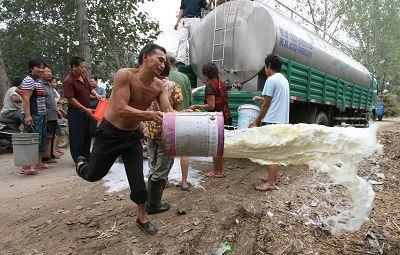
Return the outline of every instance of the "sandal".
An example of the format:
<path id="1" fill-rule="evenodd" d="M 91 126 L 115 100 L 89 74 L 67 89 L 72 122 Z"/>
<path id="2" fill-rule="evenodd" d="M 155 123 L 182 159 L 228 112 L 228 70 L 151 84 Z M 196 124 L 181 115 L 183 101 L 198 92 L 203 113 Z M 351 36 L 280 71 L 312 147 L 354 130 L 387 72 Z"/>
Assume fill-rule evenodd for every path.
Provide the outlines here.
<path id="1" fill-rule="evenodd" d="M 140 222 L 140 221 L 138 218 L 136 221 L 137 224 L 140 228 L 142 230 L 147 234 L 149 235 L 153 235 L 157 233 L 157 228 L 149 221 L 148 221 L 145 223 Z"/>
<path id="2" fill-rule="evenodd" d="M 260 184 L 262 185 L 254 186 L 254 188 L 255 190 L 264 192 L 273 190 L 277 189 L 276 186 L 265 187 L 264 184 Z"/>
<path id="3" fill-rule="evenodd" d="M 226 175 L 224 174 L 217 174 L 213 172 L 209 172 L 204 175 L 208 177 L 221 178 L 226 177 Z"/>
<path id="4" fill-rule="evenodd" d="M 20 174 L 27 175 L 37 175 L 38 173 L 37 169 L 31 168 L 29 169 L 22 169 L 20 170 Z"/>

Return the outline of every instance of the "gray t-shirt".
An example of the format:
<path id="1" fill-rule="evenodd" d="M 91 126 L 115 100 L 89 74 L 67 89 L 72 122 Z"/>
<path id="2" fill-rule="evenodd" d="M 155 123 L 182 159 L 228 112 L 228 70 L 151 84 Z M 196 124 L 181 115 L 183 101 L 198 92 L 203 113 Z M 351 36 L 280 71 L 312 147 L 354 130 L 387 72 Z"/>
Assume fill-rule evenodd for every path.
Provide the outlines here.
<path id="1" fill-rule="evenodd" d="M 49 82 L 41 81 L 43 87 L 45 91 L 47 96 L 45 100 L 46 108 L 46 120 L 49 121 L 54 121 L 58 119 L 57 105 L 56 100 L 56 94 L 52 88 L 50 83 Z"/>
<path id="2" fill-rule="evenodd" d="M 1 111 L 1 114 L 5 114 L 5 115 L 11 112 L 20 111 L 21 111 L 22 107 L 22 103 L 17 103 L 13 101 L 11 97 L 14 95 L 21 99 L 22 99 L 20 95 L 16 92 L 17 86 L 16 88 L 15 86 L 8 89 L 5 95 L 3 103 L 3 107 Z"/>
<path id="3" fill-rule="evenodd" d="M 280 73 L 276 73 L 271 76 L 266 80 L 262 94 L 264 96 L 271 96 L 271 104 L 265 116 L 261 121 L 267 123 L 284 124 L 289 123 L 289 115 L 290 95 L 289 84 L 287 79 Z"/>

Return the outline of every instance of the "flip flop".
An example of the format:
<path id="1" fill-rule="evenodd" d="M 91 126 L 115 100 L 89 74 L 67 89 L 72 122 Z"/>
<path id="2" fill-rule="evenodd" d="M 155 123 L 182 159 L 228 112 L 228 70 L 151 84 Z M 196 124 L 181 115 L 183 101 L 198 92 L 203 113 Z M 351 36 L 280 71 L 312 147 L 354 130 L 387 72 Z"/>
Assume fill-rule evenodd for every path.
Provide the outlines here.
<path id="1" fill-rule="evenodd" d="M 32 168 L 30 169 L 22 169 L 20 170 L 20 174 L 27 175 L 37 175 L 38 173 L 37 169 Z"/>
<path id="2" fill-rule="evenodd" d="M 52 166 L 50 166 L 45 164 L 43 165 L 35 166 L 35 169 L 42 170 L 46 169 L 50 169 L 54 167 Z"/>
<path id="3" fill-rule="evenodd" d="M 219 178 L 223 178 L 227 176 L 224 174 L 217 174 L 213 172 L 209 172 L 205 174 L 205 176 L 210 177 Z"/>
<path id="4" fill-rule="evenodd" d="M 259 186 L 254 186 L 254 188 L 255 190 L 264 192 L 274 190 L 276 189 L 276 186 L 266 188 L 262 186 L 264 185 L 257 185 Z"/>
<path id="5" fill-rule="evenodd" d="M 140 229 L 144 231 L 145 233 L 149 235 L 153 235 L 157 233 L 157 228 L 149 221 L 148 221 L 145 223 L 140 222 L 139 218 L 138 220 L 137 218 L 136 222 Z"/>

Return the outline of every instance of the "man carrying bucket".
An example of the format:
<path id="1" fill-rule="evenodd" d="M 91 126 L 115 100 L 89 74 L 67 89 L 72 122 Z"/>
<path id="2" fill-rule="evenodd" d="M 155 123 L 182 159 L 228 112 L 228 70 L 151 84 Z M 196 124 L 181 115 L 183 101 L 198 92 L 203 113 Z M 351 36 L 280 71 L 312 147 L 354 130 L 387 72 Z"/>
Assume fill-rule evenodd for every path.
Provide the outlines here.
<path id="1" fill-rule="evenodd" d="M 253 101 L 259 102 L 263 102 L 258 116 L 256 120 L 249 125 L 252 127 L 257 127 L 262 125 L 279 124 L 285 124 L 289 123 L 290 93 L 288 79 L 280 73 L 282 64 L 281 58 L 278 55 L 272 54 L 265 59 L 265 70 L 267 77 L 262 94 L 265 98 L 255 97 Z M 266 176 L 261 178 L 262 183 L 254 188 L 259 191 L 267 191 L 275 189 L 275 183 L 278 175 L 279 165 L 274 164 L 270 165 Z"/>
<path id="2" fill-rule="evenodd" d="M 143 135 L 140 129 L 141 121 L 162 121 L 163 115 L 161 111 L 146 111 L 153 101 L 157 100 L 161 110 L 164 112 L 173 112 L 168 99 L 167 91 L 162 82 L 157 78 L 163 70 L 166 59 L 166 52 L 164 48 L 155 44 L 148 44 L 141 51 L 139 55 L 139 65 L 138 69 L 128 68 L 119 69 L 115 76 L 114 84 L 108 108 L 103 119 L 98 128 L 92 151 L 87 163 L 86 158 L 81 156 L 77 158 L 76 172 L 79 176 L 88 181 L 97 181 L 103 178 L 108 172 L 116 159 L 120 156 L 122 157 L 131 191 L 130 197 L 132 201 L 136 203 L 138 208 L 138 217 L 136 221 L 137 225 L 145 232 L 150 235 L 154 235 L 157 231 L 156 227 L 147 219 L 146 204 L 148 196 L 143 174 L 143 150 L 141 142 Z"/>

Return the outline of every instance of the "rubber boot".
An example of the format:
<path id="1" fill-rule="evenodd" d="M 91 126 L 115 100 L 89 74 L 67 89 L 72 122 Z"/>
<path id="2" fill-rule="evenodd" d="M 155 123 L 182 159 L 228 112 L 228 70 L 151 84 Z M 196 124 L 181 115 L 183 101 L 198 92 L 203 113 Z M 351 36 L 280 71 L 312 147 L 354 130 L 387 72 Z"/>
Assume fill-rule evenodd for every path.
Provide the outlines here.
<path id="1" fill-rule="evenodd" d="M 150 176 L 148 183 L 148 187 L 149 197 L 147 211 L 148 215 L 152 214 L 161 213 L 169 210 L 171 206 L 167 203 L 161 203 L 161 200 L 166 181 L 164 180 L 153 181 Z"/>

